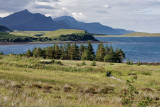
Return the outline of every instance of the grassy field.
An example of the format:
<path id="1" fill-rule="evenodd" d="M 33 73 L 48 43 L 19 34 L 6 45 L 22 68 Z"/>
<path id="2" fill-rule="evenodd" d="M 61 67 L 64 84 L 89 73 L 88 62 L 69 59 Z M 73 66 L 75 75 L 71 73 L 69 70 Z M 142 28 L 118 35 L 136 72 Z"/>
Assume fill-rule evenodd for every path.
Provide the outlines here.
<path id="1" fill-rule="evenodd" d="M 40 34 L 44 34 L 44 35 L 49 32 L 51 31 L 16 31 L 9 33 L 17 36 L 22 36 L 33 37 L 37 37 L 34 35 Z"/>
<path id="2" fill-rule="evenodd" d="M 5 107 L 12 107 L 10 106 L 19 107 L 21 106 L 26 107 L 30 106 L 47 107 L 53 107 L 53 105 L 59 107 L 64 107 L 68 106 L 72 107 L 76 106 L 95 107 L 119 107 L 123 106 L 122 101 L 121 94 L 128 89 L 128 85 L 125 82 L 126 80 L 131 79 L 134 75 L 138 75 L 138 79 L 132 85 L 138 89 L 139 94 L 135 95 L 133 104 L 136 107 L 140 102 L 147 103 L 147 98 L 153 99 L 147 105 L 159 107 L 160 105 L 160 66 L 142 65 L 138 66 L 138 65 L 117 64 L 100 62 L 96 62 L 96 66 L 91 66 L 92 61 L 85 61 L 86 65 L 82 65 L 82 61 L 73 61 L 63 60 L 61 64 L 58 60 L 53 64 L 43 64 L 38 62 L 44 59 L 36 58 L 29 58 L 20 56 L 12 55 L 8 55 L 6 56 L 0 56 L 0 106 Z M 118 79 L 111 78 L 106 76 L 106 71 L 111 71 L 113 76 Z"/>
<path id="3" fill-rule="evenodd" d="M 52 31 L 47 33 L 42 37 L 47 37 L 52 38 L 57 37 L 61 35 L 73 34 L 76 33 L 74 34 L 79 33 L 85 33 L 85 31 L 84 30 L 80 30 L 68 29 L 59 29 L 61 30 Z"/>
<path id="4" fill-rule="evenodd" d="M 33 37 L 37 37 L 34 35 L 41 35 L 42 34 L 41 38 L 42 37 L 47 37 L 52 38 L 57 37 L 61 35 L 71 34 L 76 33 L 85 33 L 85 31 L 81 30 L 67 29 L 59 29 L 61 30 L 51 31 L 19 31 L 11 32 L 11 34 L 18 36 L 24 36 Z"/>

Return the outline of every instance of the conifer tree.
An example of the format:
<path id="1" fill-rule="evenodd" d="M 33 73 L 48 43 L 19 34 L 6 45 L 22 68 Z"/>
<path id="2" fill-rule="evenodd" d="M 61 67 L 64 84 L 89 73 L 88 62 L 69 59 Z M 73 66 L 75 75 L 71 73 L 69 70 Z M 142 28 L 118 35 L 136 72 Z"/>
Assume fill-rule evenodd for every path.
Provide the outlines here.
<path id="1" fill-rule="evenodd" d="M 101 42 L 98 46 L 98 48 L 96 54 L 96 60 L 99 61 L 104 61 L 105 53 L 105 49 L 103 43 Z"/>
<path id="2" fill-rule="evenodd" d="M 94 56 L 95 57 L 93 48 L 91 42 L 89 40 L 88 44 L 87 49 L 86 53 L 87 51 L 86 55 L 87 53 L 87 60 L 94 60 Z"/>
<path id="3" fill-rule="evenodd" d="M 30 49 L 29 48 L 25 55 L 28 57 L 34 56 L 33 55 Z"/>
<path id="4" fill-rule="evenodd" d="M 4 54 L 1 50 L 0 55 L 4 55 Z"/>
<path id="5" fill-rule="evenodd" d="M 70 52 L 70 56 L 71 60 L 79 60 L 80 59 L 79 54 L 79 48 L 76 44 L 72 44 L 74 45 L 71 45 Z"/>
<path id="6" fill-rule="evenodd" d="M 115 57 L 118 63 L 120 63 L 125 59 L 125 55 L 123 51 L 120 49 L 116 49 L 115 55 L 117 55 Z"/>
<path id="7" fill-rule="evenodd" d="M 71 58 L 70 52 L 71 46 L 72 45 L 68 44 L 65 50 L 65 56 L 67 60 L 70 60 Z"/>
<path id="8" fill-rule="evenodd" d="M 56 59 L 60 59 L 61 53 L 61 51 L 58 45 L 54 45 L 54 58 Z"/>
<path id="9" fill-rule="evenodd" d="M 46 58 L 49 59 L 53 59 L 54 57 L 54 51 L 53 47 L 47 47 L 46 50 L 45 54 L 46 52 Z"/>
<path id="10" fill-rule="evenodd" d="M 104 61 L 107 62 L 115 62 L 116 64 L 117 61 L 115 57 L 115 54 L 112 48 L 104 58 Z"/>
<path id="11" fill-rule="evenodd" d="M 81 45 L 79 49 L 80 53 L 80 56 L 82 56 L 84 51 L 88 50 L 87 49 L 87 47 L 83 45 Z"/>

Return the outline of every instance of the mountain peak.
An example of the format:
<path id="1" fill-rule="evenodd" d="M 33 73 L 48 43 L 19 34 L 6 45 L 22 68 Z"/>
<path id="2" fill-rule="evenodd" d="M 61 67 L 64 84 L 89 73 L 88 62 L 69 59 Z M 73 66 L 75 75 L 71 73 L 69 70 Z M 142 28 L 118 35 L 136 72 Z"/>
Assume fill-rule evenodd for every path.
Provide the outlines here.
<path id="1" fill-rule="evenodd" d="M 65 20 L 70 21 L 76 21 L 76 22 L 78 21 L 74 18 L 70 16 L 60 16 L 62 17 L 54 18 L 55 21 L 60 21 L 64 20 L 67 21 Z"/>
<path id="2" fill-rule="evenodd" d="M 30 12 L 26 9 L 18 12 L 15 13 L 32 13 Z"/>

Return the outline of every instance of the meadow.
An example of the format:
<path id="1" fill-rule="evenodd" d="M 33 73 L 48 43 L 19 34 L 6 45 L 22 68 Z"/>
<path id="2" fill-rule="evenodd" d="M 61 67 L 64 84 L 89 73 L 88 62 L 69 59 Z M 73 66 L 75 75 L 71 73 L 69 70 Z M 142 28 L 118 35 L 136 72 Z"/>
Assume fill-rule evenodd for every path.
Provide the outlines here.
<path id="1" fill-rule="evenodd" d="M 132 65 L 128 65 L 124 63 L 113 63 L 97 62 L 93 66 L 92 61 L 82 61 L 60 60 L 45 60 L 41 58 L 26 57 L 18 55 L 1 55 L 0 58 L 0 106 L 5 107 L 11 106 L 18 107 L 22 106 L 25 107 L 31 106 L 46 107 L 50 107 L 54 106 L 61 107 L 65 107 L 69 106 L 71 107 L 75 106 L 92 107 L 123 107 L 125 102 L 129 102 L 128 107 L 131 103 L 133 106 L 143 106 L 141 107 L 150 106 L 160 106 L 160 65 L 154 66 L 149 64 L 147 65 L 136 64 Z M 133 76 L 137 76 L 137 80 L 129 85 L 125 83 L 128 80 L 132 80 Z M 137 89 L 138 93 L 134 95 L 132 89 Z M 107 77 L 106 75 L 110 72 L 113 77 Z M 122 94 L 125 92 L 131 92 L 126 95 Z"/>
<path id="2" fill-rule="evenodd" d="M 42 37 L 54 38 L 60 36 L 60 35 L 64 35 L 76 33 L 85 33 L 85 31 L 84 30 L 80 30 L 68 29 L 59 29 L 61 30 L 51 31 L 16 31 L 9 33 L 17 36 L 21 36 L 34 37 L 38 37 L 34 35 L 40 35 Z"/>

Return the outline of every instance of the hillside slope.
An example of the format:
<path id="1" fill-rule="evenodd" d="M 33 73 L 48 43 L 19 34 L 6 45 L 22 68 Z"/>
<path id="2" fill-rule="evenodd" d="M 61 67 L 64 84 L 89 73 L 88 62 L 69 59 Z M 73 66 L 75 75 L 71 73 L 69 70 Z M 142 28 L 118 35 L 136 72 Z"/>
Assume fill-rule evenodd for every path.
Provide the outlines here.
<path id="1" fill-rule="evenodd" d="M 61 30 L 52 31 L 47 33 L 42 37 L 47 37 L 52 38 L 57 37 L 61 35 L 73 34 L 80 33 L 85 33 L 85 31 L 83 30 L 67 29 L 59 29 Z"/>
<path id="2" fill-rule="evenodd" d="M 7 32 L 11 31 L 11 30 L 4 26 L 0 25 L 0 32 Z"/>

